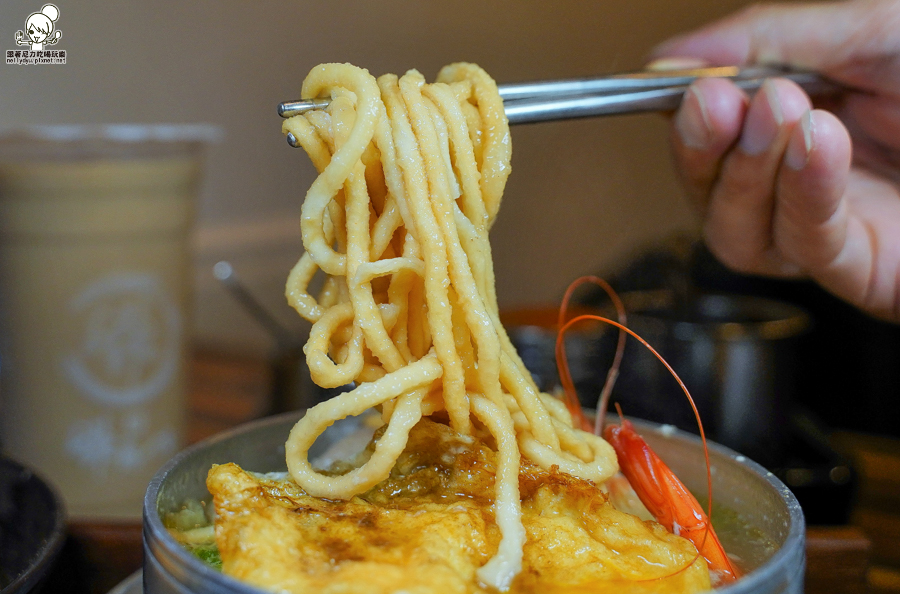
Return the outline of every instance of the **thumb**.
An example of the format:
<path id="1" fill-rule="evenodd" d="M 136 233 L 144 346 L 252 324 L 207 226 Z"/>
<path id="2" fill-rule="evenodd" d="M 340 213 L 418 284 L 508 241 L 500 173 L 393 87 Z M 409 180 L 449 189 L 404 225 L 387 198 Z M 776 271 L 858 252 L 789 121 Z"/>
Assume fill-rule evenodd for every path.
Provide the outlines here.
<path id="1" fill-rule="evenodd" d="M 818 71 L 846 84 L 864 88 L 884 87 L 885 83 L 900 83 L 900 73 L 896 65 L 900 49 L 900 3 L 894 0 L 858 0 L 850 2 L 797 5 L 769 5 L 753 6 L 715 23 L 663 43 L 652 52 L 652 58 L 691 57 L 704 60 L 713 65 L 753 64 L 779 64 Z M 893 81 L 884 81 L 883 76 L 889 76 Z"/>

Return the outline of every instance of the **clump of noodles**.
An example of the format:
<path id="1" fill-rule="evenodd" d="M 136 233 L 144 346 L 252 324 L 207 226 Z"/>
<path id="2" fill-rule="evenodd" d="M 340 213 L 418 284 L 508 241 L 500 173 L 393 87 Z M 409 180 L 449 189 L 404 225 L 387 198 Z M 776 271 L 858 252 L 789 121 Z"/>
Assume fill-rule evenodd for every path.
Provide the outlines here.
<path id="1" fill-rule="evenodd" d="M 285 447 L 290 476 L 311 496 L 346 500 L 386 479 L 407 442 L 409 430 L 424 416 L 445 410 L 452 428 L 463 436 L 473 434 L 473 417 L 494 436 L 498 454 L 494 514 L 502 536 L 497 553 L 478 571 L 479 580 L 504 591 L 521 569 L 524 540 L 518 482 L 520 454 L 546 469 L 557 465 L 562 472 L 601 483 L 618 471 L 614 451 L 602 438 L 575 429 L 563 403 L 538 391 L 499 321 L 488 232 L 496 216 L 510 168 L 511 144 L 503 104 L 493 80 L 476 65 L 460 63 L 443 68 L 436 82 L 428 85 L 417 71 L 374 78 L 365 70 L 346 64 L 324 64 L 313 69 L 302 85 L 302 98 L 331 97 L 330 107 L 286 120 L 283 131 L 293 133 L 319 172 L 303 203 L 301 228 L 305 252 L 288 277 L 286 294 L 291 305 L 313 325 L 305 350 L 313 381 L 326 389 L 356 382 L 358 387 L 310 409 L 293 429 Z M 320 434 L 335 421 L 380 405 L 387 426 L 367 463 L 341 476 L 327 476 L 312 469 L 307 452 Z M 309 286 L 318 269 L 327 275 L 318 299 L 309 294 Z"/>

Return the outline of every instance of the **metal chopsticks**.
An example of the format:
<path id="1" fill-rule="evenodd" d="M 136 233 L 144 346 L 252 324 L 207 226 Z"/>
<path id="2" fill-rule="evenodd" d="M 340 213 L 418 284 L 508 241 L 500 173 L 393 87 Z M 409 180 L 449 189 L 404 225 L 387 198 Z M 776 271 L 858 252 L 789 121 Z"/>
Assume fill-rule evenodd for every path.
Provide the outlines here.
<path id="1" fill-rule="evenodd" d="M 835 93 L 842 88 L 814 72 L 775 67 L 745 67 L 729 66 L 670 71 L 643 71 L 602 77 L 500 85 L 499 89 L 510 125 L 598 116 L 672 110 L 676 109 L 689 85 L 700 77 L 716 77 L 732 79 L 737 86 L 751 93 L 756 91 L 767 78 L 778 77 L 791 79 L 812 95 Z M 279 116 L 287 118 L 312 110 L 327 107 L 330 99 L 316 99 L 281 103 L 278 107 Z M 289 133 L 288 141 L 293 147 L 296 141 Z"/>

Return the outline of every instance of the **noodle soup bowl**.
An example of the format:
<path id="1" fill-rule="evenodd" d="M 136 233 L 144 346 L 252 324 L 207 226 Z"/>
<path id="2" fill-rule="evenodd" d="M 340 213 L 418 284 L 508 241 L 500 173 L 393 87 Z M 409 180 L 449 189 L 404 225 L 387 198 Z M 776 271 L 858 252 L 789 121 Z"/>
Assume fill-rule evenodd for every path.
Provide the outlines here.
<path id="1" fill-rule="evenodd" d="M 302 414 L 295 412 L 258 420 L 210 438 L 183 451 L 165 465 L 151 481 L 144 499 L 144 593 L 152 594 L 260 594 L 261 590 L 224 575 L 185 550 L 168 531 L 163 521 L 167 513 L 179 511 L 187 501 L 211 501 L 205 483 L 207 472 L 213 464 L 232 462 L 254 472 L 277 472 L 286 470 L 284 444 L 290 430 Z M 800 594 L 803 590 L 805 563 L 805 523 L 799 504 L 787 487 L 763 467 L 725 447 L 709 443 L 715 505 L 714 518 L 719 536 L 726 549 L 738 558 L 747 575 L 732 585 L 716 590 L 724 594 Z M 668 426 L 635 421 L 636 429 L 690 489 L 702 497 L 707 491 L 707 475 L 699 438 Z M 347 443 L 350 456 L 369 440 L 372 430 L 357 417 L 337 422 L 320 437 L 310 451 L 310 459 L 332 454 Z"/>

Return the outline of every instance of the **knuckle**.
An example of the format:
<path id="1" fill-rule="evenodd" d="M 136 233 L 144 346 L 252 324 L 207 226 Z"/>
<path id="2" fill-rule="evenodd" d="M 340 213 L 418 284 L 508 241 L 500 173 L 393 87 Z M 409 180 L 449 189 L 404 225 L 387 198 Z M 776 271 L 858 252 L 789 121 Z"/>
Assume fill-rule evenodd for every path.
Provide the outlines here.
<path id="1" fill-rule="evenodd" d="M 675 171 L 681 184 L 691 199 L 699 203 L 705 203 L 709 201 L 711 189 L 718 172 L 719 162 L 713 157 L 695 153 L 690 153 L 684 149 L 673 138 L 672 142 Z"/>
<path id="2" fill-rule="evenodd" d="M 755 171 L 748 172 L 742 167 L 737 167 L 732 159 L 723 170 L 718 183 L 717 192 L 730 202 L 744 202 L 749 197 L 755 197 L 769 192 L 771 187 L 771 180 Z"/>
<path id="3" fill-rule="evenodd" d="M 733 235 L 724 234 L 706 225 L 704 231 L 704 240 L 710 251 L 720 263 L 732 271 L 745 274 L 757 273 L 756 256 L 746 249 L 745 244 Z"/>

